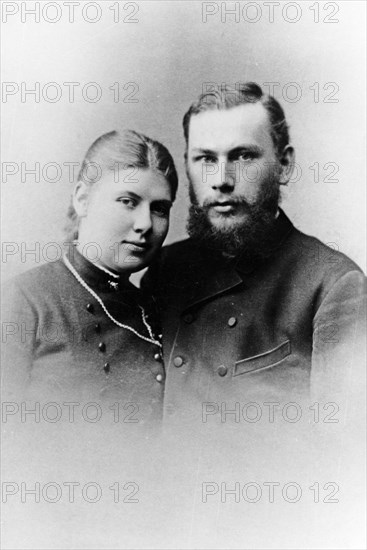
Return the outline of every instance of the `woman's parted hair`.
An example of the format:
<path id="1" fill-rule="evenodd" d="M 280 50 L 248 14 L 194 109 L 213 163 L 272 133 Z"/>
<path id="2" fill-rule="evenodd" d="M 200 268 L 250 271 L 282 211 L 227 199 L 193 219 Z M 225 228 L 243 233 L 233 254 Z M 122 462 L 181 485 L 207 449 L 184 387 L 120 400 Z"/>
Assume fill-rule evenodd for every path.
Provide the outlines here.
<path id="1" fill-rule="evenodd" d="M 86 154 L 79 172 L 78 179 L 91 187 L 101 179 L 104 171 L 115 171 L 121 168 L 135 168 L 152 169 L 162 174 L 169 184 L 173 200 L 175 199 L 178 185 L 178 177 L 173 159 L 167 148 L 159 142 L 133 130 L 125 130 L 120 132 L 112 131 L 101 136 L 91 145 Z M 67 214 L 66 234 L 68 242 L 77 239 L 78 235 L 79 219 L 71 201 Z"/>

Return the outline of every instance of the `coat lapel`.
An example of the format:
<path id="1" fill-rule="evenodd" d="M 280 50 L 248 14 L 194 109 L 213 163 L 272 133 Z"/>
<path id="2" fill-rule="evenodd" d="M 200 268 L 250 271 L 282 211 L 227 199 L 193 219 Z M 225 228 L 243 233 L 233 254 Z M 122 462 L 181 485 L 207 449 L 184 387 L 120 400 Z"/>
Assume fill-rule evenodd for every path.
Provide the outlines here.
<path id="1" fill-rule="evenodd" d="M 231 289 L 243 283 L 242 277 L 236 272 L 234 268 L 228 268 L 228 266 L 219 265 L 217 264 L 211 272 L 205 271 L 201 273 L 201 279 L 196 281 L 195 287 L 193 286 L 188 300 L 184 308 L 187 309 L 197 304 L 210 299 Z"/>

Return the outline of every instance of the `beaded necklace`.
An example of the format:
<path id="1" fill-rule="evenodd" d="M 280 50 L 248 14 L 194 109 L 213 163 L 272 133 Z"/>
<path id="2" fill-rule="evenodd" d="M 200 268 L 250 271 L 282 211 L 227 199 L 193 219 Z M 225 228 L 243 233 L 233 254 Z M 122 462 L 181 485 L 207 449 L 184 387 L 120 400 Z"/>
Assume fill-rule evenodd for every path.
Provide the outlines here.
<path id="1" fill-rule="evenodd" d="M 107 309 L 101 298 L 93 291 L 83 279 L 72 265 L 66 256 L 64 254 L 63 259 L 66 266 L 76 279 L 81 285 L 86 290 L 94 297 L 101 306 L 103 310 L 111 321 L 119 327 L 130 331 L 141 339 L 156 345 L 162 348 L 162 343 L 154 337 L 153 332 L 151 327 L 147 321 L 145 312 L 143 307 L 139 305 L 141 312 L 142 316 L 142 320 L 144 324 L 148 331 L 150 338 L 147 337 L 141 334 L 133 328 L 128 325 L 123 324 L 116 320 L 110 313 Z"/>

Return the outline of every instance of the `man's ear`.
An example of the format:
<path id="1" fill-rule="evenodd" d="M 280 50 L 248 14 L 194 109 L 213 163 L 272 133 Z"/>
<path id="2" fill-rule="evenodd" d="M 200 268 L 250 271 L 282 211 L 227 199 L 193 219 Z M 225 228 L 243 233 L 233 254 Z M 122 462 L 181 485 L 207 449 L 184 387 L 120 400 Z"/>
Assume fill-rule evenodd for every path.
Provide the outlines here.
<path id="1" fill-rule="evenodd" d="M 294 169 L 295 163 L 295 152 L 293 146 L 287 145 L 284 149 L 280 158 L 280 168 L 279 181 L 280 185 L 287 185 L 287 184 L 291 178 Z"/>
<path id="2" fill-rule="evenodd" d="M 89 188 L 83 181 L 78 181 L 75 187 L 73 194 L 73 206 L 79 218 L 80 217 L 85 217 L 87 214 L 88 201 L 89 193 Z"/>

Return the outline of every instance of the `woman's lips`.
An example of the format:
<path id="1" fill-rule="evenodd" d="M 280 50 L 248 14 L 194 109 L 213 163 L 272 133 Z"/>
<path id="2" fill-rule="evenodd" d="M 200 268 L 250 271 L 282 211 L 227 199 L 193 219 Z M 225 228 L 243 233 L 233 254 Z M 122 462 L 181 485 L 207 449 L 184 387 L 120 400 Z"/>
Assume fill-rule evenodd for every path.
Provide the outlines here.
<path id="1" fill-rule="evenodd" d="M 123 243 L 124 246 L 129 252 L 144 253 L 146 252 L 148 248 L 148 244 L 146 243 L 126 242 Z"/>

